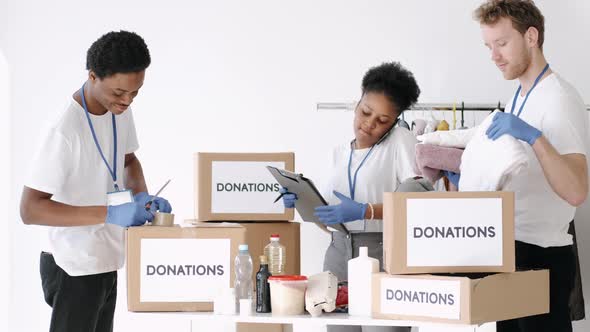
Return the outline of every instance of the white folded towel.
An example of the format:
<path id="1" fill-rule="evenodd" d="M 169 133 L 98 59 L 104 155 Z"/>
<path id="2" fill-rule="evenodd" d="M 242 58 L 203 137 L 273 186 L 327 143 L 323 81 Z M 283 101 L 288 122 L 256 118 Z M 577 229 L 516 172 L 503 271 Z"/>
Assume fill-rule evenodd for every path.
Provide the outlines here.
<path id="1" fill-rule="evenodd" d="M 472 128 L 463 130 L 441 131 L 437 131 L 417 136 L 418 140 L 425 144 L 437 145 L 439 146 L 457 148 L 465 148 L 477 129 L 477 128 Z"/>
<path id="2" fill-rule="evenodd" d="M 519 172 L 528 167 L 528 160 L 525 148 L 522 142 L 510 135 L 506 134 L 493 141 L 487 137 L 486 131 L 491 124 L 494 116 L 499 111 L 497 110 L 492 113 L 476 128 L 463 153 L 460 166 L 461 174 L 459 185 L 459 191 L 495 191 L 502 190 L 513 176 L 517 176 Z"/>

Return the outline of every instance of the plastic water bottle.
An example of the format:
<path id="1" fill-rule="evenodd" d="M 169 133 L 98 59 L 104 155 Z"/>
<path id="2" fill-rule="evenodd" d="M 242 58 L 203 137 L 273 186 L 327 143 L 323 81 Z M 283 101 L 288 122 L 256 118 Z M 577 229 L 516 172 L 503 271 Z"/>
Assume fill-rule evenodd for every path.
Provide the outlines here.
<path id="1" fill-rule="evenodd" d="M 236 308 L 239 308 L 239 300 L 244 299 L 248 299 L 252 300 L 253 290 L 252 277 L 253 265 L 251 257 L 249 253 L 247 244 L 241 244 L 239 247 L 239 252 L 234 261 L 235 279 L 234 283 L 236 302 Z"/>
<path id="2" fill-rule="evenodd" d="M 281 275 L 285 274 L 286 254 L 286 248 L 279 243 L 280 238 L 279 234 L 272 234 L 270 238 L 270 242 L 264 249 L 264 254 L 268 259 L 270 273 L 274 276 Z"/>
<path id="3" fill-rule="evenodd" d="M 376 259 L 368 256 L 368 247 L 359 247 L 359 256 L 348 261 L 348 311 L 350 316 L 358 316 L 371 317 L 372 290 L 372 274 L 379 272 L 379 261 Z"/>

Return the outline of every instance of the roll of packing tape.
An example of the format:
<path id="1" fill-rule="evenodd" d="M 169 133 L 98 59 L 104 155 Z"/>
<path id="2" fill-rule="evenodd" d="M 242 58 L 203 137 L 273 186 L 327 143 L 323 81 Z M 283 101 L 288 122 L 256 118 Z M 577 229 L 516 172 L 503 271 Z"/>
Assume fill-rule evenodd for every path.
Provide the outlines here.
<path id="1" fill-rule="evenodd" d="M 174 224 L 174 214 L 169 213 L 157 212 L 156 212 L 154 216 L 154 218 L 152 222 L 152 226 L 173 226 Z"/>

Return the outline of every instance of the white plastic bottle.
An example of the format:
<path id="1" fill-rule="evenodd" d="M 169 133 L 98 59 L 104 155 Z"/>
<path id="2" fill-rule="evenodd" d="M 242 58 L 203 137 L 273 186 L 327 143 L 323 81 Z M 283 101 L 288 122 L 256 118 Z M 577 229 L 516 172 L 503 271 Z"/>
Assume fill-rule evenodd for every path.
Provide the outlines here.
<path id="1" fill-rule="evenodd" d="M 351 316 L 371 317 L 372 283 L 372 274 L 379 272 L 379 261 L 376 259 L 368 256 L 368 247 L 359 247 L 359 256 L 348 261 L 348 311 Z"/>
<path id="2" fill-rule="evenodd" d="M 269 269 L 270 273 L 274 276 L 281 275 L 285 275 L 286 253 L 286 248 L 279 243 L 280 238 L 279 234 L 272 234 L 270 238 L 270 242 L 264 249 L 264 254 L 268 259 Z"/>
<path id="3" fill-rule="evenodd" d="M 253 264 L 251 257 L 249 253 L 247 244 L 241 244 L 239 247 L 239 252 L 234 261 L 235 281 L 234 280 L 236 312 L 238 309 L 240 300 L 245 299 L 252 300 L 253 294 L 252 274 Z"/>

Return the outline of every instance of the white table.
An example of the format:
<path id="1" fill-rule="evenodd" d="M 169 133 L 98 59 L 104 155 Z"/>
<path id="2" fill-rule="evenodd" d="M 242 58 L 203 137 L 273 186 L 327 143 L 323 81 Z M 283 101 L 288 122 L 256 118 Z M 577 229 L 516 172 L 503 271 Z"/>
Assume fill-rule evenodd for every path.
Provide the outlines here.
<path id="1" fill-rule="evenodd" d="M 480 325 L 466 325 L 422 322 L 414 321 L 388 320 L 356 317 L 352 317 L 347 314 L 341 313 L 325 313 L 318 317 L 313 317 L 310 315 L 286 316 L 274 316 L 271 314 L 262 314 L 254 312 L 251 316 L 229 315 L 217 315 L 210 312 L 159 312 L 157 313 L 135 313 L 136 316 L 149 315 L 164 316 L 168 318 L 187 320 L 190 324 L 192 332 L 203 331 L 202 327 L 204 323 L 222 323 L 225 331 L 235 331 L 235 323 L 284 324 L 288 326 L 287 331 L 298 332 L 325 331 L 326 325 L 348 325 L 383 326 L 409 326 L 418 327 L 420 332 L 495 332 L 495 323 Z"/>

